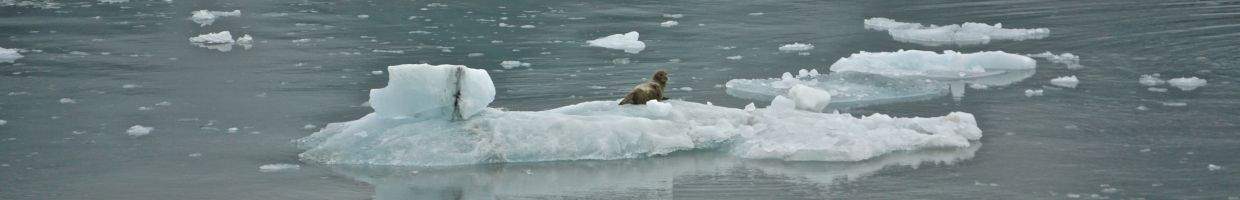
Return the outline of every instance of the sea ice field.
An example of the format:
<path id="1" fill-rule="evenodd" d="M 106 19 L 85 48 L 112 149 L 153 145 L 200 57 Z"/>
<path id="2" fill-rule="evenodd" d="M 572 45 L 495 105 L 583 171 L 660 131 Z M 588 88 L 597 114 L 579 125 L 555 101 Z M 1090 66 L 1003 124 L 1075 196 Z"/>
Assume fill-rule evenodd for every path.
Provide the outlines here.
<path id="1" fill-rule="evenodd" d="M 1065 1 L 563 1 L 81 0 L 0 0 L 0 199 L 1042 199 L 1240 199 L 1240 29 L 1240 1 L 1135 0 Z M 670 73 L 663 100 L 639 105 L 616 105 L 636 85 L 649 80 L 656 69 Z"/>

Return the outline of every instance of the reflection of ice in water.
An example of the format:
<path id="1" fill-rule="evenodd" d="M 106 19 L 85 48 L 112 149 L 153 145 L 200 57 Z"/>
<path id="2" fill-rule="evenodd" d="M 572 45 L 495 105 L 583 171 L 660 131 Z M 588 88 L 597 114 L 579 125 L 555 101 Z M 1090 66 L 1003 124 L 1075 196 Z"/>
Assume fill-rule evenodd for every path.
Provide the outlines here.
<path id="1" fill-rule="evenodd" d="M 589 196 L 603 198 L 607 195 L 628 196 L 640 196 L 664 199 L 671 198 L 671 194 L 699 196 L 723 195 L 674 187 L 696 185 L 691 176 L 743 173 L 755 171 L 776 179 L 784 179 L 795 184 L 808 180 L 811 188 L 862 179 L 890 167 L 906 167 L 919 168 L 925 165 L 953 165 L 959 162 L 972 159 L 981 145 L 975 144 L 969 147 L 895 153 L 869 160 L 853 162 L 790 162 L 774 160 L 753 160 L 741 159 L 719 152 L 689 152 L 654 158 L 602 161 L 586 161 L 500 164 L 463 166 L 442 168 L 338 165 L 327 165 L 331 170 L 337 173 L 374 186 L 375 194 L 374 198 L 379 200 L 400 199 L 488 199 L 510 197 L 556 197 Z M 772 188 L 773 192 L 782 192 L 785 188 Z"/>

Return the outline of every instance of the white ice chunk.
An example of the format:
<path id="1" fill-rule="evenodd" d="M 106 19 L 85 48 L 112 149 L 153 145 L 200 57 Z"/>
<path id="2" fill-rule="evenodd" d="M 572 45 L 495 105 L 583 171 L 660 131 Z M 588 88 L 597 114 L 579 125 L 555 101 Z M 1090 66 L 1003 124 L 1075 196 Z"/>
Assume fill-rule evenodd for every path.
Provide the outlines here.
<path id="1" fill-rule="evenodd" d="M 1029 97 L 1038 96 L 1043 96 L 1044 92 L 1044 90 L 1040 89 L 1035 89 L 1037 90 L 1032 89 L 1028 89 L 1024 91 L 1025 96 Z"/>
<path id="2" fill-rule="evenodd" d="M 1211 171 L 1221 170 L 1225 168 L 1224 167 L 1217 165 L 1212 164 L 1208 164 L 1207 167 L 1208 170 Z"/>
<path id="3" fill-rule="evenodd" d="M 639 158 L 697 149 L 720 149 L 745 158 L 769 158 L 791 160 L 848 161 L 863 160 L 896 151 L 907 151 L 931 148 L 951 148 L 968 147 L 982 135 L 972 115 L 965 113 L 952 113 L 942 117 L 924 118 L 895 118 L 880 114 L 859 118 L 846 114 L 833 114 L 801 111 L 797 109 L 753 109 L 749 111 L 675 100 L 648 102 L 644 105 L 616 105 L 617 101 L 600 101 L 586 102 L 545 111 L 504 111 L 497 109 L 486 109 L 474 116 L 458 121 L 443 115 L 433 117 L 420 111 L 425 107 L 445 107 L 451 101 L 438 101 L 456 96 L 449 79 L 471 79 L 468 75 L 458 78 L 451 72 L 472 69 L 454 65 L 395 65 L 389 72 L 391 81 L 387 87 L 371 94 L 375 112 L 354 121 L 330 124 L 310 136 L 297 140 L 298 146 L 307 150 L 299 155 L 303 159 L 332 164 L 437 166 L 488 163 Z M 476 79 L 475 83 L 493 88 L 489 79 Z M 794 108 L 796 102 L 772 104 Z M 461 89 L 461 96 L 472 96 L 465 91 Z M 822 102 L 821 93 L 813 96 Z M 389 117 L 394 115 L 412 117 Z"/>
<path id="4" fill-rule="evenodd" d="M 237 43 L 243 45 L 248 45 L 253 43 L 253 39 L 250 35 L 246 34 L 242 35 L 244 36 L 239 37 L 234 41 Z"/>
<path id="5" fill-rule="evenodd" d="M 502 68 L 507 69 L 511 69 L 519 67 L 527 67 L 531 66 L 531 64 L 518 61 L 502 61 L 500 64 Z"/>
<path id="6" fill-rule="evenodd" d="M 1165 83 L 1167 82 L 1161 79 L 1160 80 L 1159 74 L 1143 74 L 1139 79 L 1139 83 L 1143 85 L 1150 86 L 1155 86 L 1160 85 Z"/>
<path id="7" fill-rule="evenodd" d="M 799 84 L 790 88 L 787 95 L 795 102 L 796 108 L 809 111 L 820 112 L 831 102 L 831 94 L 826 91 Z"/>
<path id="8" fill-rule="evenodd" d="M 238 16 L 242 13 L 238 9 L 230 12 L 220 11 L 199 10 L 192 12 L 190 19 L 201 26 L 205 26 L 210 25 L 217 19 L 221 17 Z"/>
<path id="9" fill-rule="evenodd" d="M 913 43 L 929 46 L 937 46 L 949 44 L 962 45 L 984 44 L 994 40 L 1013 40 L 1017 41 L 1046 38 L 1049 34 L 1049 30 L 1045 28 L 1025 29 L 1013 29 L 1003 28 L 1001 22 L 993 25 L 981 23 L 966 22 L 960 25 L 955 24 L 942 26 L 930 25 L 926 26 L 918 23 L 910 23 L 900 22 L 885 18 L 871 18 L 864 21 L 867 29 L 886 31 L 897 41 Z"/>
<path id="10" fill-rule="evenodd" d="M 886 103 L 902 102 L 927 99 L 940 96 L 946 94 L 947 85 L 942 82 L 911 79 L 892 78 L 880 75 L 852 72 L 839 72 L 820 76 L 816 70 L 800 70 L 796 76 L 785 72 L 781 78 L 755 79 L 733 79 L 724 84 L 727 94 L 736 97 L 767 102 L 777 96 L 786 94 L 793 86 L 802 85 L 825 91 L 832 95 L 830 104 L 835 107 L 853 107 Z"/>
<path id="11" fill-rule="evenodd" d="M 12 63 L 16 60 L 25 57 L 19 53 L 17 49 L 8 49 L 1 47 L 0 48 L 0 63 Z"/>
<path id="12" fill-rule="evenodd" d="M 675 26 L 679 24 L 677 21 L 673 21 L 669 20 L 670 21 L 667 21 L 660 23 L 660 26 L 665 27 L 670 27 Z"/>
<path id="13" fill-rule="evenodd" d="M 1037 54 L 1027 54 L 1027 56 L 1038 58 L 1044 58 L 1054 63 L 1063 64 L 1069 69 L 1079 69 L 1084 67 L 1079 64 L 1079 56 L 1069 53 L 1064 53 L 1057 55 L 1052 53 L 1048 51 L 1049 52 L 1045 52 Z"/>
<path id="14" fill-rule="evenodd" d="M 662 16 L 665 18 L 673 18 L 673 19 L 685 17 L 684 16 L 683 14 L 663 14 Z"/>
<path id="15" fill-rule="evenodd" d="M 937 53 L 929 51 L 913 50 L 901 50 L 896 52 L 862 52 L 853 54 L 848 57 L 839 59 L 830 67 L 831 71 L 841 72 L 850 71 L 883 75 L 895 77 L 924 77 L 938 79 L 952 79 L 975 78 L 1001 74 L 1007 71 L 1024 70 L 1033 70 L 1037 63 L 1031 58 L 1021 55 L 1007 53 L 1000 51 L 988 51 L 972 53 L 961 53 L 949 50 L 942 53 Z"/>
<path id="16" fill-rule="evenodd" d="M 637 54 L 646 47 L 645 43 L 639 40 L 639 32 L 634 31 L 623 34 L 616 34 L 588 41 L 589 46 L 601 47 L 611 49 L 623 50 L 627 53 Z"/>
<path id="17" fill-rule="evenodd" d="M 139 125 L 134 125 L 127 130 L 126 133 L 131 136 L 138 137 L 142 136 L 147 135 L 152 132 L 154 128 L 152 127 L 147 127 Z"/>
<path id="18" fill-rule="evenodd" d="M 1074 88 L 1079 84 L 1079 80 L 1074 76 L 1063 76 L 1065 77 L 1060 77 L 1049 80 L 1052 85 L 1068 88 Z"/>
<path id="19" fill-rule="evenodd" d="M 74 104 L 78 103 L 75 99 L 67 98 L 62 98 L 58 100 L 59 103 L 64 104 Z"/>
<path id="20" fill-rule="evenodd" d="M 223 44 L 234 43 L 235 41 L 233 37 L 229 31 L 220 31 L 222 32 L 204 34 L 194 37 L 189 38 L 189 41 L 193 43 L 218 44 Z"/>
<path id="21" fill-rule="evenodd" d="M 1 126 L 5 125 L 9 122 L 5 120 L 0 120 L 0 126 Z"/>
<path id="22" fill-rule="evenodd" d="M 783 45 L 778 48 L 781 51 L 804 51 L 811 50 L 815 47 L 811 44 L 794 43 L 792 44 L 787 44 Z"/>
<path id="23" fill-rule="evenodd" d="M 1174 78 L 1167 81 L 1168 84 L 1177 88 L 1183 91 L 1190 91 L 1202 86 L 1204 86 L 1208 83 L 1205 79 L 1201 79 L 1196 77 L 1189 77 L 1187 78 Z"/>
<path id="24" fill-rule="evenodd" d="M 400 117 L 445 117 L 468 118 L 482 111 L 490 103 L 494 100 L 495 90 L 488 73 L 483 70 L 469 68 L 459 65 L 404 64 L 388 67 L 389 81 L 385 88 L 371 90 L 369 102 L 379 116 L 387 118 Z"/>
<path id="25" fill-rule="evenodd" d="M 280 163 L 276 163 L 278 164 L 267 164 L 259 166 L 259 171 L 262 172 L 276 172 L 283 171 L 296 170 L 300 169 L 300 165 L 294 164 Z"/>

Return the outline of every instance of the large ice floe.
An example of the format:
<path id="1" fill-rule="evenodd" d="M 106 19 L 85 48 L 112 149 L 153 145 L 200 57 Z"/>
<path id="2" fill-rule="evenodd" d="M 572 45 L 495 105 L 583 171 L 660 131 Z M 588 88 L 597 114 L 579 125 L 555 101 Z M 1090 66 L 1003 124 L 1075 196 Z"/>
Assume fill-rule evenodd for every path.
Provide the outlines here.
<path id="1" fill-rule="evenodd" d="M 622 34 L 615 34 L 593 40 L 586 41 L 589 46 L 600 47 L 611 49 L 623 50 L 627 53 L 635 54 L 645 49 L 645 43 L 639 40 L 639 32 L 634 31 Z"/>
<path id="2" fill-rule="evenodd" d="M 899 22 L 888 18 L 870 18 L 864 20 L 864 24 L 867 29 L 886 31 L 897 41 L 919 44 L 929 46 L 954 45 L 967 45 L 986 44 L 993 40 L 1010 40 L 1019 41 L 1046 38 L 1049 34 L 1049 30 L 1045 28 L 1019 29 L 1004 28 L 1000 22 L 993 25 L 981 23 L 966 22 L 962 24 L 954 24 L 941 26 L 935 25 L 925 25 L 918 23 Z"/>
<path id="3" fill-rule="evenodd" d="M 743 158 L 784 160 L 853 161 L 870 159 L 887 153 L 935 148 L 961 148 L 970 146 L 983 135 L 971 113 L 955 112 L 940 117 L 920 118 L 898 118 L 877 114 L 858 118 L 848 114 L 810 112 L 831 100 L 828 92 L 809 88 L 788 96 L 777 96 L 770 107 L 751 111 L 676 100 L 648 102 L 644 105 L 617 105 L 617 101 L 591 101 L 544 111 L 507 111 L 486 107 L 495 97 L 495 89 L 486 71 L 455 65 L 436 65 L 419 64 L 390 66 L 388 70 L 390 78 L 387 87 L 371 91 L 369 102 L 375 112 L 353 121 L 329 124 L 317 133 L 294 141 L 306 151 L 298 155 L 303 159 L 330 164 L 429 166 L 568 160 L 605 160 L 650 157 L 688 150 L 715 149 Z"/>
<path id="4" fill-rule="evenodd" d="M 837 108 L 922 100 L 949 94 L 957 98 L 963 97 L 965 85 L 970 84 L 977 88 L 985 88 L 991 86 L 1003 86 L 1023 80 L 1033 75 L 1036 61 L 1025 56 L 997 51 L 970 53 L 962 53 L 951 51 L 940 53 L 916 50 L 903 50 L 895 52 L 860 52 L 838 60 L 829 68 L 832 73 L 823 75 L 814 70 L 802 70 L 795 76 L 790 73 L 784 73 L 780 78 L 758 79 L 733 79 L 725 84 L 727 93 L 732 96 L 749 99 L 765 101 L 786 93 L 797 84 L 828 91 L 833 97 L 831 107 Z"/>
<path id="5" fill-rule="evenodd" d="M 19 53 L 17 49 L 8 49 L 1 47 L 0 48 L 0 63 L 11 63 L 18 59 L 25 57 Z"/>

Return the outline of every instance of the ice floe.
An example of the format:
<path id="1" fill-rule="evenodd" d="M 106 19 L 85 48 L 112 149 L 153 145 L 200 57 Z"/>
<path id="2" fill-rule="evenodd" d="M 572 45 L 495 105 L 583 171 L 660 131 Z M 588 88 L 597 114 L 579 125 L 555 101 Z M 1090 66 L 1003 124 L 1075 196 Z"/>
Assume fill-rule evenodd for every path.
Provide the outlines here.
<path id="1" fill-rule="evenodd" d="M 204 34 L 189 38 L 189 41 L 193 43 L 218 44 L 234 43 L 235 41 L 230 31 L 220 31 L 222 32 L 210 33 Z"/>
<path id="2" fill-rule="evenodd" d="M 939 82 L 916 79 L 909 79 L 895 78 L 874 74 L 850 72 L 839 72 L 821 76 L 816 70 L 800 70 L 796 76 L 786 72 L 779 78 L 757 79 L 733 79 L 724 84 L 726 93 L 735 97 L 763 101 L 769 101 L 778 96 L 787 94 L 793 87 L 801 85 L 825 91 L 832 95 L 830 107 L 852 107 L 877 104 L 922 100 L 945 95 L 947 90 L 947 85 Z"/>
<path id="3" fill-rule="evenodd" d="M 611 35 L 593 40 L 586 41 L 589 46 L 601 47 L 611 49 L 623 50 L 627 53 L 635 54 L 645 49 L 646 45 L 645 43 L 639 40 L 639 32 L 633 31 L 628 33 Z"/>
<path id="4" fill-rule="evenodd" d="M 960 79 L 977 78 L 1001 74 L 1008 71 L 1031 70 L 1035 68 L 1037 61 L 1025 56 L 997 51 L 987 51 L 972 53 L 961 53 L 949 50 L 942 53 L 917 50 L 902 50 L 895 52 L 860 52 L 838 60 L 830 66 L 831 71 L 840 72 L 849 71 L 876 74 L 897 77 L 922 77 L 938 79 Z"/>
<path id="5" fill-rule="evenodd" d="M 1157 86 L 1166 83 L 1166 81 L 1165 81 L 1160 78 L 1160 74 L 1155 73 L 1157 74 L 1144 74 L 1139 78 L 1138 82 L 1143 85 L 1148 86 Z"/>
<path id="6" fill-rule="evenodd" d="M 1074 88 L 1079 84 L 1079 80 L 1074 76 L 1063 76 L 1065 77 L 1060 77 L 1050 80 L 1051 84 L 1056 86 L 1068 88 Z"/>
<path id="7" fill-rule="evenodd" d="M 154 129 L 154 127 L 148 127 L 139 125 L 135 125 L 127 129 L 126 133 L 131 136 L 136 137 L 144 136 L 150 134 Z"/>
<path id="8" fill-rule="evenodd" d="M 617 106 L 615 101 L 591 101 L 544 111 L 507 111 L 485 107 L 494 97 L 494 87 L 485 71 L 454 65 L 420 65 L 390 66 L 388 87 L 372 91 L 370 102 L 376 112 L 353 121 L 329 124 L 319 131 L 295 142 L 306 151 L 298 155 L 303 159 L 331 164 L 434 166 L 488 163 L 570 160 L 603 160 L 648 157 L 695 149 L 716 149 L 744 158 L 796 160 L 845 161 L 864 160 L 892 152 L 939 148 L 965 148 L 983 135 L 971 114 L 956 112 L 940 117 L 918 118 L 897 118 L 879 114 L 858 118 L 848 114 L 808 112 L 798 109 L 780 109 L 777 105 L 796 105 L 795 100 L 751 111 L 676 100 L 650 102 L 646 105 Z M 830 101 L 820 92 L 797 92 L 793 96 L 816 106 Z M 453 117 L 451 113 L 460 113 L 461 117 Z M 452 103 L 466 100 L 473 103 Z"/>
<path id="9" fill-rule="evenodd" d="M 214 21 L 221 17 L 240 16 L 242 11 L 236 10 L 228 12 L 222 11 L 196 10 L 192 12 L 190 19 L 196 23 L 203 27 L 213 24 Z"/>
<path id="10" fill-rule="evenodd" d="M 1016 29 L 1004 28 L 1000 22 L 993 25 L 981 23 L 966 22 L 962 24 L 956 24 L 940 26 L 934 25 L 923 25 L 919 23 L 912 23 L 900 22 L 885 18 L 870 18 L 864 20 L 865 28 L 875 30 L 886 31 L 897 41 L 919 44 L 929 46 L 954 45 L 965 45 L 986 44 L 993 40 L 1012 40 L 1017 41 L 1046 38 L 1049 34 L 1049 30 L 1045 28 L 1023 29 Z"/>
<path id="11" fill-rule="evenodd" d="M 1051 62 L 1065 65 L 1069 69 L 1079 69 L 1084 67 L 1079 64 L 1079 56 L 1069 53 L 1064 53 L 1056 55 L 1050 52 L 1044 52 L 1037 54 L 1028 54 L 1027 56 L 1038 58 L 1042 58 L 1046 59 Z"/>
<path id="12" fill-rule="evenodd" d="M 677 21 L 669 21 L 671 20 L 660 23 L 660 26 L 665 27 L 670 27 L 675 26 L 679 24 Z"/>
<path id="13" fill-rule="evenodd" d="M 1208 83 L 1205 79 L 1201 79 L 1196 77 L 1189 77 L 1187 78 L 1174 78 L 1166 81 L 1168 84 L 1177 88 L 1183 91 L 1190 91 L 1202 86 L 1204 86 Z"/>
<path id="14" fill-rule="evenodd" d="M 811 44 L 794 43 L 792 44 L 787 44 L 783 45 L 778 48 L 781 51 L 804 51 L 811 50 L 815 47 Z"/>
<path id="15" fill-rule="evenodd" d="M 1024 95 L 1028 97 L 1041 96 L 1043 96 L 1044 92 L 1044 90 L 1040 89 L 1028 89 L 1024 91 Z"/>
<path id="16" fill-rule="evenodd" d="M 500 64 L 501 67 L 505 69 L 513 69 L 519 67 L 527 67 L 531 66 L 531 64 L 518 61 L 502 61 Z"/>
<path id="17" fill-rule="evenodd" d="M 300 169 L 300 165 L 294 164 L 280 163 L 276 163 L 278 164 L 268 164 L 262 165 L 258 168 L 260 172 L 276 172 L 285 171 L 296 170 Z"/>
<path id="18" fill-rule="evenodd" d="M 19 53 L 17 49 L 8 49 L 1 47 L 0 48 L 0 63 L 12 63 L 16 60 L 25 57 Z"/>

